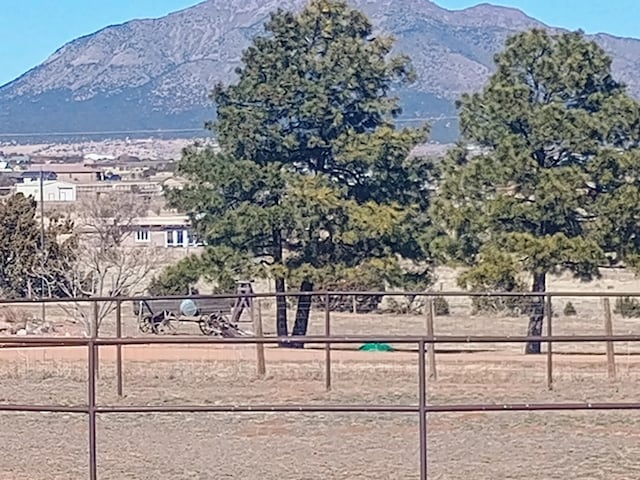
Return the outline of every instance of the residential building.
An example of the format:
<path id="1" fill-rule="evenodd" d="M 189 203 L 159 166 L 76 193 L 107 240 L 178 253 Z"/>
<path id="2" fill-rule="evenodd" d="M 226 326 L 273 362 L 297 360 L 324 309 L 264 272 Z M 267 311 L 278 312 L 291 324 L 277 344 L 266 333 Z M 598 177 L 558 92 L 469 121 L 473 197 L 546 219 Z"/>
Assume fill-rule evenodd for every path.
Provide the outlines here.
<path id="1" fill-rule="evenodd" d="M 156 182 L 140 182 L 118 181 L 104 181 L 100 182 L 93 182 L 77 184 L 78 197 L 94 196 L 99 193 L 120 192 L 132 193 L 151 196 L 154 195 L 163 195 L 162 186 Z"/>
<path id="2" fill-rule="evenodd" d="M 76 200 L 76 184 L 54 180 L 46 180 L 42 182 L 43 184 L 43 197 L 44 202 L 72 202 Z M 13 186 L 15 193 L 22 193 L 24 196 L 33 198 L 39 202 L 41 197 L 40 186 L 40 181 L 27 178 Z"/>
<path id="3" fill-rule="evenodd" d="M 103 173 L 101 169 L 84 165 L 80 163 L 68 163 L 62 164 L 48 163 L 46 164 L 32 164 L 24 171 L 23 176 L 31 178 L 39 177 L 41 171 L 45 172 L 48 176 L 55 175 L 55 180 L 77 183 L 89 183 L 99 181 L 103 179 Z"/>
<path id="4" fill-rule="evenodd" d="M 160 215 L 136 219 L 133 227 L 134 231 L 129 240 L 132 245 L 139 246 L 145 246 L 160 247 L 178 249 L 185 249 L 201 247 L 204 245 L 196 239 L 192 231 L 188 217 L 183 215 Z"/>
<path id="5" fill-rule="evenodd" d="M 166 214 L 162 215 L 142 217 L 134 220 L 131 224 L 126 227 L 130 234 L 125 236 L 123 246 L 130 247 L 169 249 L 186 253 L 203 246 L 202 242 L 197 241 L 192 231 L 188 217 L 184 215 L 171 215 Z M 95 230 L 89 227 L 83 228 L 82 225 L 76 224 L 76 233 L 83 235 L 91 235 Z"/>

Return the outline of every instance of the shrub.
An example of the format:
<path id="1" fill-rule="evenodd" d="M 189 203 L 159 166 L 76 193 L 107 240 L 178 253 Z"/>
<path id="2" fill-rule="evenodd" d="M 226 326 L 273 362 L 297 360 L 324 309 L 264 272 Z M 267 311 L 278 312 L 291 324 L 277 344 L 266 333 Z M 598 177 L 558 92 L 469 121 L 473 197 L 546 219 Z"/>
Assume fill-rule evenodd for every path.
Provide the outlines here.
<path id="1" fill-rule="evenodd" d="M 445 297 L 438 296 L 433 298 L 434 308 L 434 312 L 435 316 L 446 316 L 450 314 L 450 309 L 449 304 Z"/>
<path id="2" fill-rule="evenodd" d="M 526 292 L 527 288 L 522 281 L 518 278 L 519 272 L 517 264 L 510 256 L 501 252 L 485 252 L 479 263 L 459 276 L 458 285 L 462 288 L 475 292 Z M 532 309 L 531 297 L 507 296 L 496 296 L 478 297 L 472 297 L 472 315 L 483 313 L 504 313 L 514 315 L 520 315 L 529 314 Z"/>
<path id="3" fill-rule="evenodd" d="M 364 279 L 354 279 L 335 282 L 326 282 L 319 286 L 319 290 L 330 291 L 356 292 L 361 291 L 385 291 L 384 285 L 377 282 L 369 282 Z M 355 295 L 356 313 L 370 313 L 377 310 L 382 300 L 382 296 Z M 329 295 L 329 302 L 330 311 L 343 312 L 353 312 L 353 295 Z M 323 309 L 326 299 L 320 296 L 314 296 L 311 303 Z"/>
<path id="4" fill-rule="evenodd" d="M 12 324 L 20 323 L 24 324 L 25 323 L 33 318 L 28 312 L 22 309 L 14 307 L 8 306 L 0 307 L 0 322 Z"/>
<path id="5" fill-rule="evenodd" d="M 572 302 L 567 302 L 567 303 L 564 308 L 563 311 L 564 316 L 576 316 L 577 312 L 574 305 L 573 306 Z"/>
<path id="6" fill-rule="evenodd" d="M 616 299 L 614 309 L 614 313 L 619 314 L 624 318 L 636 318 L 640 317 L 640 302 L 636 298 L 630 297 L 620 297 Z"/>
<path id="7" fill-rule="evenodd" d="M 189 295 L 195 292 L 193 288 L 198 281 L 201 275 L 200 270 L 200 266 L 195 258 L 187 257 L 179 262 L 164 269 L 159 275 L 152 277 L 147 290 L 150 295 L 155 296 L 184 295 Z"/>
<path id="8" fill-rule="evenodd" d="M 397 300 L 393 298 L 390 298 L 387 303 L 387 307 L 385 308 L 383 313 L 398 314 L 415 314 L 419 313 L 419 303 L 414 301 L 415 302 L 408 302 L 410 301 L 402 302 Z"/>

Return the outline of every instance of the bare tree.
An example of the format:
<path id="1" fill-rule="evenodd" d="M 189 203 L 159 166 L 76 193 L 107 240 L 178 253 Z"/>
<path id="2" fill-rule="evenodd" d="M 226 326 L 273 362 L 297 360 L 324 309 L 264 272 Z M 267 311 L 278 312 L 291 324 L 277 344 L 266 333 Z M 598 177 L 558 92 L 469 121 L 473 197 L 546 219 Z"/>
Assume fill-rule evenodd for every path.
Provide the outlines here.
<path id="1" fill-rule="evenodd" d="M 111 193 L 99 195 L 81 202 L 75 214 L 74 223 L 74 249 L 72 261 L 67 264 L 45 265 L 44 277 L 50 284 L 50 291 L 60 291 L 63 296 L 72 298 L 113 297 L 135 295 L 142 292 L 153 271 L 164 262 L 164 255 L 161 249 L 150 246 L 136 246 L 132 239 L 137 229 L 136 220 L 148 213 L 148 202 L 136 195 L 128 193 Z M 106 300 L 97 303 L 97 308 L 85 302 L 75 302 L 62 305 L 63 310 L 82 323 L 87 334 L 92 333 L 94 326 L 99 329 L 104 319 L 114 312 L 117 307 L 116 300 Z"/>

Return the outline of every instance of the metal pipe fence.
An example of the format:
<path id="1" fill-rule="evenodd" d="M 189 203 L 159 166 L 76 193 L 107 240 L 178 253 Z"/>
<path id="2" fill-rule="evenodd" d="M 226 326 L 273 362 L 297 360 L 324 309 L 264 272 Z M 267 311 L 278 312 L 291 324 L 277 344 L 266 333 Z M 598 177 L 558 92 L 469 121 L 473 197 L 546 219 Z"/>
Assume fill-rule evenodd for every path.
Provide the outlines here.
<path id="1" fill-rule="evenodd" d="M 331 335 L 331 311 L 328 298 L 333 295 L 415 295 L 411 292 L 302 292 L 284 295 L 296 297 L 311 295 L 324 297 L 324 336 L 297 336 L 281 337 L 271 336 L 226 338 L 185 336 L 122 337 L 122 320 L 121 307 L 123 302 L 153 299 L 182 299 L 186 297 L 130 297 L 74 299 L 43 299 L 45 303 L 68 302 L 87 302 L 95 304 L 101 301 L 116 302 L 116 337 L 100 337 L 97 328 L 93 328 L 91 337 L 0 337 L 0 346 L 25 348 L 34 347 L 58 348 L 63 347 L 87 347 L 87 363 L 88 373 L 86 406 L 0 404 L 0 412 L 41 412 L 83 414 L 89 417 L 89 480 L 97 480 L 98 472 L 96 419 L 98 415 L 114 414 L 185 413 L 352 413 L 365 414 L 378 413 L 419 415 L 420 480 L 428 479 L 428 414 L 475 412 L 515 412 L 593 410 L 640 410 L 640 403 L 587 403 L 447 404 L 429 404 L 427 397 L 427 346 L 446 344 L 495 343 L 499 344 L 535 342 L 546 343 L 549 347 L 547 351 L 547 384 L 552 388 L 552 343 L 624 342 L 640 342 L 640 335 L 551 335 L 551 301 L 554 296 L 573 297 L 593 297 L 640 296 L 640 293 L 545 292 L 507 295 L 499 292 L 415 292 L 416 296 L 502 296 L 543 297 L 548 325 L 547 335 L 535 336 L 456 335 L 402 336 Z M 331 344 L 389 343 L 409 345 L 417 345 L 418 367 L 418 404 L 388 405 L 377 404 L 357 405 L 307 404 L 297 405 L 219 405 L 135 406 L 99 405 L 96 398 L 96 382 L 99 365 L 98 351 L 101 346 L 116 346 L 116 360 L 117 392 L 120 397 L 123 393 L 122 362 L 122 347 L 137 345 L 281 345 L 288 342 L 298 342 L 308 344 L 324 344 L 325 356 L 325 386 L 328 391 L 331 387 Z M 240 295 L 201 295 L 188 298 L 238 298 Z M 30 304 L 33 300 L 0 300 L 0 304 Z M 275 298 L 278 294 L 249 294 L 253 298 Z"/>

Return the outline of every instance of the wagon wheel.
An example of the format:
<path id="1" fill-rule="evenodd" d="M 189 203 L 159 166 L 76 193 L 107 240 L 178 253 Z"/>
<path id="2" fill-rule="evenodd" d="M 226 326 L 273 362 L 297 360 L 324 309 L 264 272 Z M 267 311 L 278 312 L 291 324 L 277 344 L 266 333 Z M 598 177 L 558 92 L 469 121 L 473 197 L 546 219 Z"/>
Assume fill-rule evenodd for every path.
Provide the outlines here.
<path id="1" fill-rule="evenodd" d="M 154 334 L 160 335 L 165 334 L 174 333 L 176 330 L 168 319 L 160 322 L 154 323 L 152 326 L 152 330 Z"/>
<path id="2" fill-rule="evenodd" d="M 152 320 L 151 316 L 147 315 L 145 315 L 145 316 L 139 319 L 138 326 L 139 331 L 143 333 L 150 333 L 152 330 Z"/>
<path id="3" fill-rule="evenodd" d="M 230 322 L 224 317 L 221 319 L 220 326 L 221 336 L 228 338 L 234 337 L 247 336 L 247 333 L 242 330 L 236 325 Z"/>
<path id="4" fill-rule="evenodd" d="M 159 315 L 152 319 L 151 324 L 151 328 L 153 333 L 158 335 L 172 333 L 176 331 L 175 327 L 171 324 L 171 316 L 164 311 L 163 314 Z"/>
<path id="5" fill-rule="evenodd" d="M 198 320 L 198 325 L 200 329 L 203 334 L 209 336 L 216 335 L 220 335 L 219 318 L 215 315 L 204 315 Z"/>

